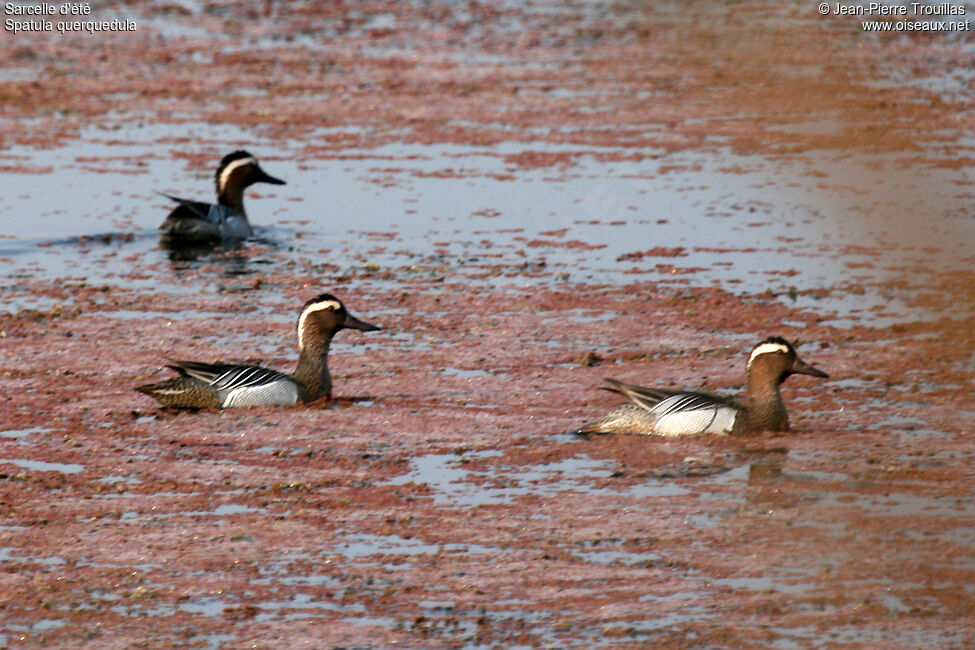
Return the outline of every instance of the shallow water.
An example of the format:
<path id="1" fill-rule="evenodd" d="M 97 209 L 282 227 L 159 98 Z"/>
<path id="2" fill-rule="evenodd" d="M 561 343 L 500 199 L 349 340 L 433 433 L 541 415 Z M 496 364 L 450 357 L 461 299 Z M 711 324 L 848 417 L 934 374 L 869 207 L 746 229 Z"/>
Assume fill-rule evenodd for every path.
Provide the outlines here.
<path id="1" fill-rule="evenodd" d="M 19 109 L 0 155 L 0 380 L 5 390 L 0 549 L 7 573 L 0 643 L 438 647 L 822 646 L 969 647 L 974 499 L 969 481 L 972 279 L 975 233 L 970 207 L 969 44 L 964 36 L 875 39 L 847 23 L 776 3 L 713 4 L 692 13 L 682 3 L 371 3 L 369 10 L 333 3 L 145 3 L 115 10 L 139 20 L 145 50 L 111 37 L 4 42 L 0 93 Z M 749 345 L 772 332 L 804 339 L 803 356 L 832 374 L 830 381 L 790 380 L 784 389 L 795 430 L 777 438 L 671 440 L 557 435 L 612 407 L 599 386 L 604 375 L 736 391 Z M 169 353 L 293 363 L 294 308 L 313 291 L 355 296 L 352 312 L 385 328 L 376 334 L 342 333 L 331 353 L 338 401 L 301 408 L 172 414 L 130 388 L 162 377 Z M 210 200 L 216 160 L 237 147 L 249 148 L 286 186 L 254 186 L 247 199 L 259 237 L 238 249 L 162 250 L 155 229 L 172 205 L 155 192 Z M 129 57 L 150 76 L 128 79 Z M 837 53 L 820 61 L 822 41 Z"/>
<path id="2" fill-rule="evenodd" d="M 593 479 L 610 477 L 614 470 L 613 464 L 604 460 L 596 460 L 583 455 L 558 462 L 529 467 L 516 467 L 488 465 L 487 469 L 473 470 L 464 467 L 468 461 L 495 457 L 498 452 L 469 452 L 460 457 L 455 454 L 434 454 L 413 459 L 411 463 L 411 471 L 390 481 L 389 485 L 419 484 L 432 489 L 434 503 L 458 508 L 510 503 L 522 496 L 549 497 L 560 495 L 565 498 L 571 498 L 567 493 L 578 492 L 590 495 L 614 494 L 623 497 L 639 498 L 684 495 L 689 491 L 668 481 L 648 481 L 647 484 L 615 490 L 608 487 L 593 487 L 588 483 Z"/>
<path id="3" fill-rule="evenodd" d="M 324 159 L 304 159 L 301 142 L 283 143 L 204 124 L 135 126 L 122 122 L 117 130 L 89 127 L 67 148 L 44 151 L 16 148 L 7 156 L 38 172 L 7 174 L 18 190 L 0 197 L 0 210 L 8 216 L 0 226 L 0 257 L 10 259 L 6 280 L 78 277 L 89 283 L 144 289 L 161 280 L 154 266 L 173 257 L 159 248 L 153 231 L 170 204 L 155 191 L 211 200 L 210 174 L 190 173 L 159 144 L 185 131 L 211 144 L 247 140 L 267 169 L 288 181 L 286 187 L 254 186 L 247 204 L 260 235 L 276 245 L 257 258 L 216 257 L 213 261 L 228 273 L 260 274 L 261 266 L 300 263 L 311 255 L 345 269 L 371 267 L 401 276 L 440 266 L 462 276 L 479 277 L 486 269 L 533 270 L 530 281 L 628 282 L 637 277 L 702 286 L 716 285 L 738 294 L 774 293 L 789 304 L 835 314 L 839 321 L 885 327 L 896 322 L 971 315 L 972 301 L 947 301 L 949 306 L 918 308 L 916 298 L 947 272 L 969 270 L 975 257 L 975 220 L 967 215 L 967 170 L 909 166 L 892 154 L 817 154 L 773 161 L 716 147 L 663 156 L 655 150 L 625 150 L 638 160 L 612 160 L 619 150 L 562 144 L 510 142 L 483 148 L 455 145 L 389 145 L 368 149 L 349 148 Z M 524 170 L 506 161 L 527 151 L 573 155 L 568 166 Z M 8 310 L 34 305 L 8 284 L 3 297 Z M 112 233 L 104 242 L 77 238 Z M 55 194 L 45 190 L 52 185 L 75 189 Z"/>
<path id="4" fill-rule="evenodd" d="M 33 472 L 54 472 L 66 474 L 72 474 L 82 472 L 85 465 L 64 463 L 56 463 L 26 459 L 22 459 L 0 458 L 0 464 L 11 464 Z"/>

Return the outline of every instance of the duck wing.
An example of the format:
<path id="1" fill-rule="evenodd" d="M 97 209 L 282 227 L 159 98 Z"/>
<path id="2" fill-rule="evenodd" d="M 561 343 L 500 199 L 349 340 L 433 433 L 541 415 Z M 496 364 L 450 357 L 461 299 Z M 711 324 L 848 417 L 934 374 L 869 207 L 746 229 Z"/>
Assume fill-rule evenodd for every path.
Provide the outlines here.
<path id="1" fill-rule="evenodd" d="M 613 379 L 604 379 L 610 386 L 603 389 L 623 395 L 640 407 L 661 415 L 668 415 L 683 412 L 721 407 L 739 408 L 739 405 L 734 398 L 694 391 L 665 389 L 645 387 L 629 384 Z"/>
<path id="2" fill-rule="evenodd" d="M 281 372 L 259 366 L 224 364 L 214 364 L 191 361 L 174 361 L 169 367 L 186 376 L 192 377 L 209 385 L 218 390 L 231 391 L 242 388 L 250 388 L 268 385 L 283 380 L 292 381 L 291 377 Z"/>
<path id="3" fill-rule="evenodd" d="M 156 193 L 179 204 L 170 214 L 170 218 L 176 216 L 179 218 L 192 218 L 208 220 L 211 205 L 205 202 L 189 200 L 159 192 Z"/>
<path id="4" fill-rule="evenodd" d="M 221 225 L 229 219 L 237 216 L 235 212 L 227 206 L 199 201 L 189 200 L 162 193 L 157 194 L 180 204 L 171 211 L 159 229 L 170 230 L 175 228 L 180 222 L 187 219 L 192 220 L 202 220 L 212 224 Z"/>
<path id="5" fill-rule="evenodd" d="M 626 397 L 642 408 L 651 410 L 662 401 L 682 392 L 671 390 L 645 387 L 629 384 L 613 379 L 608 378 L 604 380 L 611 386 L 603 387 L 606 390 L 617 393 Z"/>

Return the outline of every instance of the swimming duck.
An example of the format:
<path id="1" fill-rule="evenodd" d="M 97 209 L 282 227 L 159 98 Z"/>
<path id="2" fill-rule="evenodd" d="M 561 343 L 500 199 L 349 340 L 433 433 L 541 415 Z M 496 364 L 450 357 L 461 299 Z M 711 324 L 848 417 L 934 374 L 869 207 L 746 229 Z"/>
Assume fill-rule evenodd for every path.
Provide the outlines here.
<path id="1" fill-rule="evenodd" d="M 245 239 L 254 235 L 244 207 L 243 195 L 246 188 L 255 183 L 261 182 L 283 186 L 286 182 L 269 175 L 259 166 L 257 159 L 246 151 L 240 150 L 227 155 L 221 161 L 214 176 L 218 201 L 216 205 L 208 203 L 183 199 L 165 194 L 160 194 L 178 203 L 159 228 L 168 240 L 176 242 L 188 242 L 218 239 Z"/>
<path id="2" fill-rule="evenodd" d="M 260 366 L 204 363 L 193 361 L 174 361 L 168 367 L 178 372 L 178 376 L 161 382 L 140 386 L 134 389 L 153 397 L 166 407 L 195 409 L 216 407 L 221 408 L 274 405 L 293 405 L 299 402 L 311 402 L 323 396 L 330 398 L 332 385 L 327 363 L 327 356 L 332 338 L 340 330 L 350 328 L 365 332 L 379 330 L 378 326 L 362 321 L 350 314 L 339 299 L 329 294 L 322 294 L 303 304 L 297 323 L 299 357 L 296 369 L 292 374 L 287 374 Z"/>
<path id="3" fill-rule="evenodd" d="M 827 374 L 801 360 L 792 344 L 780 337 L 771 337 L 762 341 L 752 349 L 747 365 L 746 402 L 741 402 L 729 397 L 699 392 L 641 387 L 610 379 L 605 380 L 611 385 L 606 389 L 624 395 L 634 403 L 619 408 L 603 418 L 583 426 L 577 433 L 624 433 L 675 436 L 706 434 L 725 434 L 738 435 L 764 431 L 789 431 L 789 419 L 778 387 L 791 375 L 798 374 L 827 378 Z"/>

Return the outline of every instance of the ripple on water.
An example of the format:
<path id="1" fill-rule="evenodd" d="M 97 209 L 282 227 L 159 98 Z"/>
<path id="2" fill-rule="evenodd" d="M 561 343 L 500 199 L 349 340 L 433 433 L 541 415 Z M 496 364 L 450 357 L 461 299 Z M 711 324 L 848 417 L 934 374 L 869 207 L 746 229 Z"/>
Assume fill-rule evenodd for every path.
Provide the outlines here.
<path id="1" fill-rule="evenodd" d="M 335 546 L 333 551 L 349 559 L 357 561 L 370 558 L 388 559 L 391 556 L 445 555 L 454 554 L 467 555 L 478 554 L 501 555 L 506 552 L 502 549 L 479 544 L 457 543 L 430 543 L 414 538 L 407 539 L 397 535 L 379 535 L 358 533 L 346 535 L 346 541 Z M 410 565 L 399 562 L 394 564 L 382 563 L 388 568 L 402 568 Z"/>
<path id="2" fill-rule="evenodd" d="M 667 480 L 650 479 L 638 485 L 619 487 L 596 487 L 590 484 L 595 479 L 607 479 L 615 473 L 615 466 L 612 460 L 599 460 L 582 455 L 551 463 L 524 467 L 514 466 L 489 466 L 485 469 L 475 470 L 465 467 L 466 459 L 489 458 L 500 454 L 495 451 L 469 452 L 461 457 L 454 454 L 431 454 L 411 459 L 411 472 L 388 481 L 387 485 L 424 484 L 433 492 L 432 499 L 438 504 L 460 507 L 511 503 L 518 498 L 526 495 L 549 496 L 569 491 L 593 495 L 616 495 L 633 498 L 674 496 L 689 494 L 689 490 Z M 500 483 L 505 487 L 491 487 Z M 474 477 L 478 482 L 468 481 Z"/>
<path id="3" fill-rule="evenodd" d="M 19 466 L 32 471 L 51 472 L 57 472 L 65 474 L 72 474 L 82 472 L 85 466 L 78 464 L 58 463 L 32 460 L 28 459 L 0 459 L 0 464 L 7 463 Z"/>
<path id="4" fill-rule="evenodd" d="M 34 434 L 45 433 L 52 431 L 52 429 L 45 427 L 31 427 L 33 428 L 19 429 L 15 429 L 0 431 L 0 437 L 16 439 L 21 439 L 26 438 Z"/>

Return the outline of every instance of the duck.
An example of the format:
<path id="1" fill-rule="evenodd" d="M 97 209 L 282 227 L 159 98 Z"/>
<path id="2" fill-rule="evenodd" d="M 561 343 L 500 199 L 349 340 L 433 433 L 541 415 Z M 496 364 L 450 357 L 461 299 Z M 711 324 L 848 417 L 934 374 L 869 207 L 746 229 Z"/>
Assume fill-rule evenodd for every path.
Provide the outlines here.
<path id="1" fill-rule="evenodd" d="M 730 435 L 746 435 L 764 431 L 786 432 L 790 430 L 788 415 L 780 393 L 780 386 L 790 375 L 799 374 L 828 379 L 825 372 L 803 361 L 792 344 L 782 337 L 774 336 L 765 339 L 753 347 L 748 360 L 746 372 L 746 401 L 740 401 L 732 397 L 694 391 L 643 387 L 608 378 L 609 387 L 603 387 L 632 401 L 600 419 L 585 425 L 575 432 L 582 435 L 607 433 L 656 435 L 669 437 L 707 434 Z"/>
<path id="2" fill-rule="evenodd" d="M 243 195 L 246 188 L 255 183 L 261 182 L 277 185 L 286 185 L 285 181 L 269 175 L 260 166 L 256 158 L 245 150 L 239 150 L 226 155 L 221 161 L 215 173 L 217 204 L 189 200 L 161 193 L 160 195 L 178 203 L 159 227 L 167 241 L 175 243 L 214 240 L 242 240 L 254 235 L 244 207 Z"/>
<path id="3" fill-rule="evenodd" d="M 226 408 L 254 406 L 291 406 L 301 403 L 309 403 L 324 397 L 331 399 L 332 384 L 327 362 L 330 344 L 335 334 L 343 329 L 353 329 L 365 332 L 381 330 L 379 326 L 361 320 L 352 315 L 337 297 L 324 293 L 309 300 L 302 306 L 296 325 L 299 354 L 296 370 L 289 374 L 258 365 L 240 365 L 191 361 L 173 361 L 167 367 L 177 372 L 178 376 L 156 383 L 138 386 L 136 390 L 152 397 L 165 407 L 180 409 Z"/>

